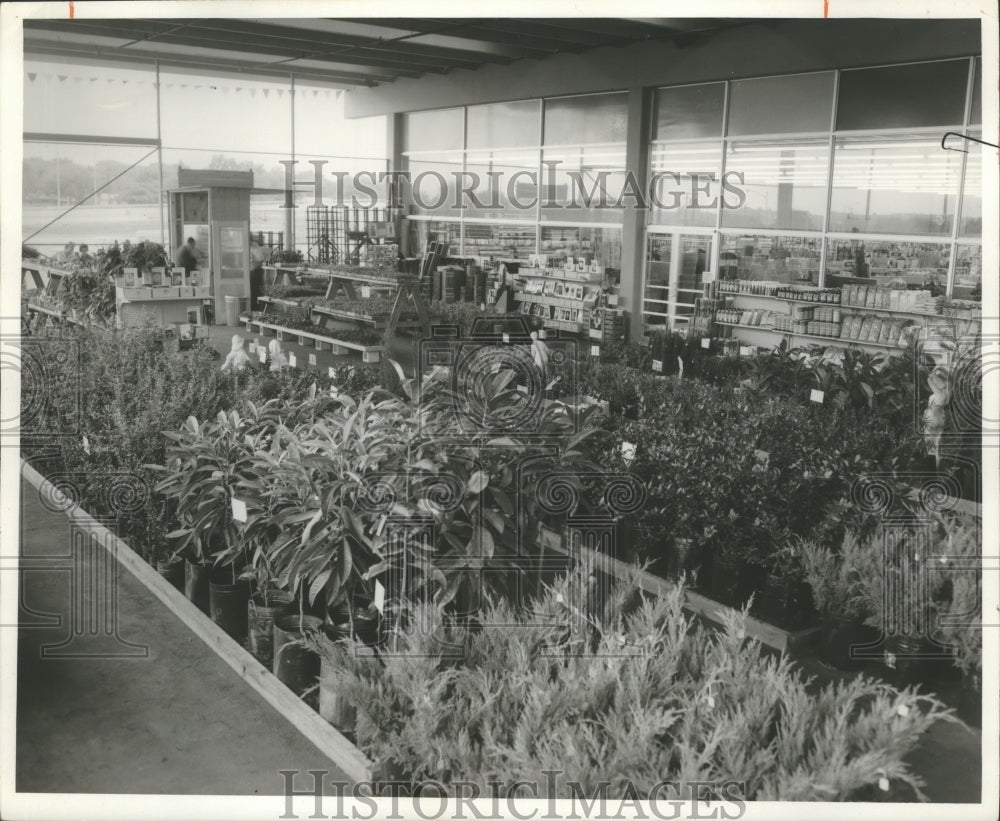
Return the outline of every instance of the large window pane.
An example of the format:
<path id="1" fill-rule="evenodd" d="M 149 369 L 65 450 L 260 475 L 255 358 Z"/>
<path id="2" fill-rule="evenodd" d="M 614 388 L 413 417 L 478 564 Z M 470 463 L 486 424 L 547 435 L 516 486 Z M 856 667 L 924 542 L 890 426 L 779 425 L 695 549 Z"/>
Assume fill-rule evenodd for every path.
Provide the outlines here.
<path id="1" fill-rule="evenodd" d="M 968 73 L 968 60 L 954 60 L 844 71 L 840 75 L 837 116 L 837 130 L 851 130 L 914 127 L 963 124 Z"/>
<path id="2" fill-rule="evenodd" d="M 161 230 L 157 159 L 155 149 L 134 146 L 51 143 L 24 143 L 22 237 L 28 237 L 45 228 L 26 243 L 47 255 L 57 252 L 69 241 L 87 244 L 91 253 L 116 241 L 161 240 Z M 72 210 L 69 209 L 109 182 L 98 194 Z"/>
<path id="3" fill-rule="evenodd" d="M 295 84 L 295 152 L 298 159 L 330 158 L 331 162 L 326 171 L 343 170 L 332 165 L 334 159 L 372 158 L 380 160 L 386 158 L 386 146 L 387 128 L 385 116 L 347 119 L 344 110 L 345 96 L 342 91 L 306 84 L 297 80 Z"/>
<path id="4" fill-rule="evenodd" d="M 743 175 L 741 186 L 747 197 L 741 208 L 723 208 L 723 224 L 732 227 L 777 228 L 799 230 L 822 230 L 827 197 L 829 145 L 826 139 L 806 142 L 750 142 L 730 141 L 728 149 L 726 167 L 727 175 L 738 173 Z"/>
<path id="5" fill-rule="evenodd" d="M 980 245 L 966 245 L 960 244 L 957 248 L 957 254 L 953 298 L 980 302 L 982 298 L 982 249 Z"/>
<path id="6" fill-rule="evenodd" d="M 625 178 L 625 148 L 623 144 L 600 146 L 572 146 L 545 150 L 543 156 L 542 184 L 543 198 L 541 213 L 541 221 L 621 222 L 624 204 L 632 201 L 631 197 L 625 199 L 621 208 L 615 204 L 620 200 Z"/>
<path id="7" fill-rule="evenodd" d="M 876 285 L 913 289 L 929 289 L 936 295 L 943 295 L 946 289 L 950 250 L 950 245 L 942 243 L 914 242 L 901 242 L 871 239 L 831 239 L 828 247 L 826 265 L 826 281 L 828 285 L 836 285 L 840 277 L 868 278 Z"/>
<path id="8" fill-rule="evenodd" d="M 651 163 L 649 217 L 649 224 L 715 227 L 720 206 L 722 145 L 720 140 L 708 142 L 653 144 L 651 151 Z M 730 198 L 729 205 L 737 204 L 736 198 Z"/>
<path id="9" fill-rule="evenodd" d="M 548 146 L 574 144 L 624 142 L 626 137 L 627 99 L 625 93 L 613 93 L 549 99 L 544 102 L 544 144 Z"/>
<path id="10" fill-rule="evenodd" d="M 410 178 L 409 190 L 413 213 L 440 216 L 459 216 L 461 212 L 461 199 L 459 195 L 458 180 L 455 175 L 463 170 L 463 156 L 460 151 L 423 154 L 403 158 L 403 170 L 409 172 Z"/>
<path id="11" fill-rule="evenodd" d="M 951 232 L 958 187 L 961 154 L 940 149 L 940 137 L 921 137 L 851 138 L 839 139 L 836 144 L 830 222 L 830 230 L 835 232 L 940 234 L 945 235 Z"/>
<path id="12" fill-rule="evenodd" d="M 820 131 L 830 131 L 833 106 L 834 72 L 817 73 L 733 81 L 730 86 L 728 133 L 732 136 Z"/>
<path id="13" fill-rule="evenodd" d="M 654 140 L 676 139 L 681 140 L 721 136 L 725 95 L 725 83 L 708 84 L 657 89 L 655 103 Z"/>
<path id="14" fill-rule="evenodd" d="M 960 229 L 960 235 L 964 237 L 982 237 L 982 145 L 968 140 L 965 144 L 968 151 L 966 161 Z M 972 135 L 981 139 L 982 134 L 977 132 Z"/>
<path id="15" fill-rule="evenodd" d="M 404 115 L 402 125 L 404 151 L 414 151 L 456 149 L 462 149 L 464 138 L 464 110 L 460 108 L 408 113 Z"/>
<path id="16" fill-rule="evenodd" d="M 711 237 L 702 235 L 651 235 L 647 239 L 646 279 L 644 285 L 642 314 L 643 332 L 647 334 L 655 331 L 686 326 L 694 312 L 695 301 L 703 293 L 704 277 L 711 254 Z"/>
<path id="17" fill-rule="evenodd" d="M 463 255 L 500 259 L 527 259 L 528 255 L 536 252 L 536 225 L 471 223 L 467 221 L 464 226 L 465 236 Z"/>
<path id="18" fill-rule="evenodd" d="M 24 131 L 99 136 L 156 138 L 156 105 L 155 74 L 152 68 L 51 63 L 43 60 L 24 59 Z"/>
<path id="19" fill-rule="evenodd" d="M 292 107 L 289 80 L 278 81 L 249 78 L 205 77 L 181 72 L 161 71 L 160 88 L 163 145 L 167 148 L 188 151 L 204 149 L 210 151 L 261 152 L 263 147 L 277 159 L 291 158 L 291 125 Z"/>
<path id="20" fill-rule="evenodd" d="M 540 100 L 502 103 L 469 107 L 467 111 L 467 147 L 471 149 L 539 146 L 541 106 Z"/>
<path id="21" fill-rule="evenodd" d="M 541 229 L 539 253 L 548 256 L 550 264 L 572 257 L 577 261 L 583 259 L 588 265 L 595 261 L 604 269 L 610 268 L 620 270 L 621 260 L 622 230 L 617 227 L 569 227 L 545 226 Z"/>
<path id="22" fill-rule="evenodd" d="M 460 242 L 460 222 L 431 221 L 408 219 L 409 243 L 408 253 L 412 256 L 421 256 L 426 252 L 428 243 L 432 241 L 444 241 L 447 245 L 449 254 L 454 256 L 461 253 Z"/>
<path id="23" fill-rule="evenodd" d="M 725 235 L 721 237 L 719 269 L 719 279 L 732 280 L 742 279 L 775 281 L 796 284 L 818 284 L 822 243 L 821 237 L 767 236 L 749 235 Z"/>
<path id="24" fill-rule="evenodd" d="M 462 195 L 462 202 L 465 207 L 465 216 L 498 219 L 521 219 L 534 221 L 537 215 L 538 191 L 538 149 L 514 151 L 469 151 L 466 155 L 466 175 L 463 189 L 473 192 Z"/>

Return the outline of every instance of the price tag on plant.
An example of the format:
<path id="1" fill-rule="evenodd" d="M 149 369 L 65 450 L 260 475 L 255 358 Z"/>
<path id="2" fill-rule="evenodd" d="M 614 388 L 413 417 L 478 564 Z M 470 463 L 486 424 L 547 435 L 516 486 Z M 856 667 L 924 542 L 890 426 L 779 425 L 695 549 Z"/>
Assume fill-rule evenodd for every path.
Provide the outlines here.
<path id="1" fill-rule="evenodd" d="M 238 522 L 245 523 L 247 520 L 248 513 L 246 504 L 243 500 L 233 497 L 231 501 L 233 519 Z"/>
<path id="2" fill-rule="evenodd" d="M 740 346 L 739 353 L 740 356 L 748 356 L 752 355 L 752 349 L 748 346 Z"/>
<path id="3" fill-rule="evenodd" d="M 626 465 L 630 465 L 635 458 L 636 450 L 636 444 L 629 442 L 622 442 L 621 449 L 622 458 Z"/>
<path id="4" fill-rule="evenodd" d="M 663 362 L 660 360 L 652 360 L 652 370 L 658 373 L 662 373 L 663 369 Z"/>
<path id="5" fill-rule="evenodd" d="M 816 389 L 812 389 L 810 393 L 810 401 L 822 404 L 824 401 L 825 396 L 824 391 Z"/>
<path id="6" fill-rule="evenodd" d="M 701 339 L 701 347 L 704 349 L 710 349 L 711 345 L 711 340 L 708 336 Z"/>
<path id="7" fill-rule="evenodd" d="M 591 356 L 596 357 L 600 357 L 600 346 L 596 345 L 591 345 L 590 352 Z"/>
<path id="8" fill-rule="evenodd" d="M 336 371 L 335 367 L 329 365 L 328 370 L 328 377 L 332 379 L 336 379 Z"/>
<path id="9" fill-rule="evenodd" d="M 310 367 L 317 367 L 317 359 L 315 354 L 308 354 L 308 362 Z"/>
<path id="10" fill-rule="evenodd" d="M 371 297 L 371 287 L 366 285 L 361 285 L 361 297 L 366 299 Z"/>
<path id="11" fill-rule="evenodd" d="M 289 352 L 289 365 L 292 369 L 297 367 L 297 358 L 295 353 Z"/>
<path id="12" fill-rule="evenodd" d="M 502 341 L 505 345 L 510 343 L 510 337 L 508 333 L 503 333 L 502 336 Z"/>
<path id="13" fill-rule="evenodd" d="M 381 583 L 376 580 L 374 587 L 374 598 L 373 602 L 376 609 L 381 613 L 384 611 L 385 601 L 385 589 Z"/>

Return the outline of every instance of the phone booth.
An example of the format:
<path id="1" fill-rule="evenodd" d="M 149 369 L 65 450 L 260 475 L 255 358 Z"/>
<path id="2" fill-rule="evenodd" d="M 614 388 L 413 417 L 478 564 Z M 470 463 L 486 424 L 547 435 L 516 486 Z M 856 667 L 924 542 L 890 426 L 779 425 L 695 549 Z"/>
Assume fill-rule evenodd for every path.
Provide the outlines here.
<path id="1" fill-rule="evenodd" d="M 178 169 L 179 188 L 169 191 L 170 239 L 173 258 L 189 237 L 195 239 L 200 285 L 209 286 L 214 306 L 215 323 L 226 323 L 226 297 L 235 297 L 242 302 L 250 296 L 250 262 L 249 245 L 250 195 L 253 188 L 253 172 Z"/>

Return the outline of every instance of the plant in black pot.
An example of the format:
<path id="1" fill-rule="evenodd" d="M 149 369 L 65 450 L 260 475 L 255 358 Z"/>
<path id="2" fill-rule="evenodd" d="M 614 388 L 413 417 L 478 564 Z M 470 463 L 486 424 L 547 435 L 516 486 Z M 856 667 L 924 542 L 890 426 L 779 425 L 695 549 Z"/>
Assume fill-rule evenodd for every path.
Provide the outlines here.
<path id="1" fill-rule="evenodd" d="M 166 536 L 178 540 L 176 555 L 186 557 L 185 594 L 201 609 L 237 639 L 244 636 L 247 583 L 239 579 L 245 560 L 243 533 L 234 516 L 234 498 L 238 496 L 238 486 L 251 475 L 251 455 L 262 446 L 261 433 L 254 439 L 248 425 L 236 411 L 219 413 L 215 420 L 200 422 L 191 416 L 177 432 L 163 432 L 169 441 L 166 466 L 149 466 L 164 475 L 154 489 L 173 503 L 181 527 Z M 229 615 L 232 608 L 242 609 L 244 615 Z M 212 580 L 212 562 L 217 570 Z M 213 589 L 216 606 L 212 607 Z"/>
<path id="2" fill-rule="evenodd" d="M 862 578 L 861 589 L 869 612 L 867 623 L 883 637 L 885 674 L 902 686 L 927 679 L 937 672 L 952 670 L 951 656 L 946 647 L 932 640 L 940 613 L 948 610 L 951 591 L 950 573 L 937 572 L 939 557 L 950 552 L 946 546 L 939 545 L 942 536 L 935 523 L 888 523 L 876 531 L 872 544 L 877 558 Z"/>
<path id="3" fill-rule="evenodd" d="M 788 543 L 768 557 L 764 564 L 766 575 L 763 593 L 759 599 L 757 615 L 763 620 L 782 628 L 793 631 L 803 629 L 816 621 L 817 616 L 810 589 L 805 577 L 801 548 L 797 543 Z"/>
<path id="4" fill-rule="evenodd" d="M 822 618 L 825 638 L 821 651 L 821 657 L 826 663 L 843 670 L 859 669 L 860 663 L 851 652 L 852 648 L 871 643 L 872 631 L 866 628 L 865 621 L 871 614 L 870 605 L 865 595 L 863 580 L 877 562 L 870 545 L 857 539 L 853 533 L 847 532 L 837 552 L 812 540 L 804 540 L 801 545 L 802 558 L 806 581 L 810 587 L 815 605 Z"/>

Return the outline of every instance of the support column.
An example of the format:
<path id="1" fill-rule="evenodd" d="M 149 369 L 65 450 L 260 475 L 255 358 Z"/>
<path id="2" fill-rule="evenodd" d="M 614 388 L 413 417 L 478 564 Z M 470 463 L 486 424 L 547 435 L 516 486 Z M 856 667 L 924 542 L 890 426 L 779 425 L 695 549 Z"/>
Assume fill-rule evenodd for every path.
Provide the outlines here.
<path id="1" fill-rule="evenodd" d="M 386 171 L 390 173 L 402 170 L 403 133 L 402 132 L 403 114 L 396 113 L 386 115 L 386 152 L 387 164 Z M 401 252 L 404 256 L 409 256 L 408 239 L 405 223 L 402 219 L 403 208 L 392 213 L 390 217 L 394 225 Z M 387 192 L 392 195 L 391 189 Z"/>
<path id="2" fill-rule="evenodd" d="M 644 232 L 647 216 L 646 211 L 629 204 L 623 213 L 623 224 L 621 270 L 621 281 L 619 305 L 629 312 L 629 335 L 632 340 L 639 340 L 641 336 L 642 280 L 644 246 Z M 628 91 L 625 171 L 633 176 L 644 197 L 648 194 L 648 159 L 651 109 L 651 93 L 645 88 L 633 88 Z"/>

